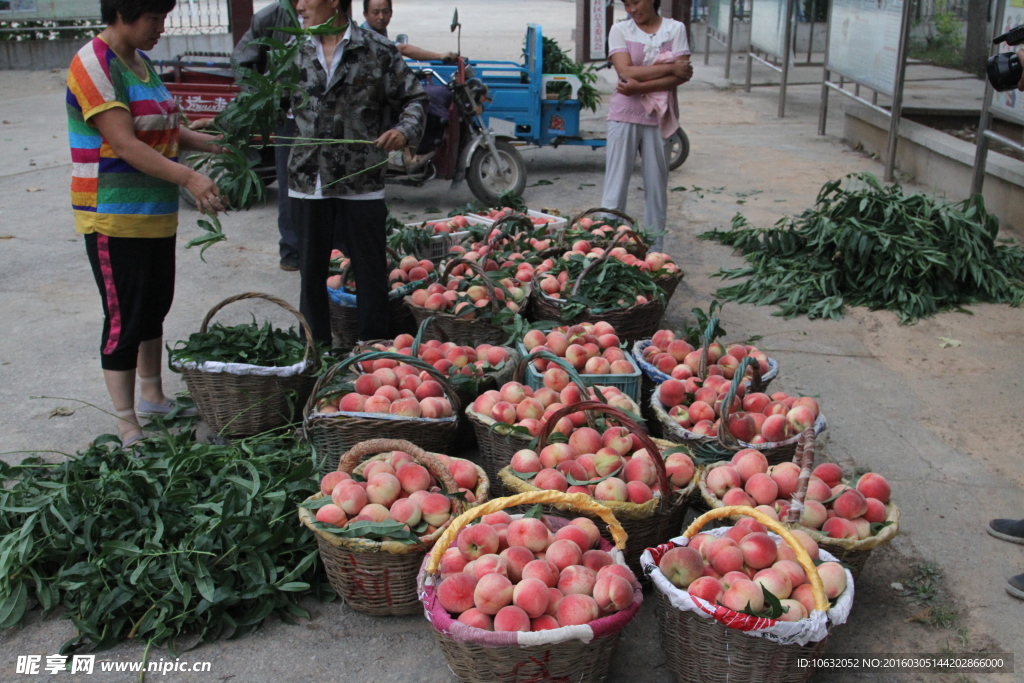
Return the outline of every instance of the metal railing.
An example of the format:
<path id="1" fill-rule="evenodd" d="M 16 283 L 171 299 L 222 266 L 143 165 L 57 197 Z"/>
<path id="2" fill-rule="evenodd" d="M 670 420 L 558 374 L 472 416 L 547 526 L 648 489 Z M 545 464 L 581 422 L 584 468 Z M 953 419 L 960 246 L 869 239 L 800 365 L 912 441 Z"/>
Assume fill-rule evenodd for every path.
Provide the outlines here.
<path id="1" fill-rule="evenodd" d="M 175 35 L 225 33 L 229 31 L 229 16 L 227 0 L 178 0 L 175 9 L 168 15 L 165 28 L 168 35 Z"/>

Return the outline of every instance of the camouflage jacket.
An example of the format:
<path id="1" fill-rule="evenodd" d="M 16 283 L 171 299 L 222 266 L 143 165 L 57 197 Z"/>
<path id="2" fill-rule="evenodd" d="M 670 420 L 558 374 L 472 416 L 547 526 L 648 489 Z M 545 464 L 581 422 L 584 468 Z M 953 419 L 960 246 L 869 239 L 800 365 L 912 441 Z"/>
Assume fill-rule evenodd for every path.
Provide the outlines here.
<path id="1" fill-rule="evenodd" d="M 374 140 L 391 127 L 403 133 L 414 149 L 424 130 L 427 98 L 423 88 L 392 43 L 379 35 L 352 24 L 349 40 L 335 49 L 344 49 L 338 66 L 330 82 L 318 59 L 316 45 L 309 39 L 299 48 L 296 58 L 303 92 L 309 99 L 304 105 L 300 93 L 293 96 L 291 104 L 300 137 L 326 139 Z M 372 145 L 314 144 L 292 147 L 289 162 L 289 188 L 304 193 L 314 193 L 319 172 L 324 197 L 341 197 L 378 191 L 384 188 L 385 165 L 339 182 L 334 182 L 386 160 L 388 154 Z"/>

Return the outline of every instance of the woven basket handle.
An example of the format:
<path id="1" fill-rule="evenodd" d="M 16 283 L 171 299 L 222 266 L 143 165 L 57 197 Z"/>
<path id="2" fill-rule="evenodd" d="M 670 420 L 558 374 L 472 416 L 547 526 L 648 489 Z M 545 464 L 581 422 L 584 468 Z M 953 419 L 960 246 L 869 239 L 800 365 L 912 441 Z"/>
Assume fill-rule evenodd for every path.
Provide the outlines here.
<path id="1" fill-rule="evenodd" d="M 470 260 L 463 258 L 456 258 L 447 263 L 439 281 L 443 285 L 447 285 L 451 271 L 458 265 L 466 265 L 468 268 L 479 276 L 488 292 L 490 307 L 494 315 L 498 314 L 500 309 L 495 294 L 495 286 L 487 276 L 484 270 L 476 263 Z"/>
<path id="2" fill-rule="evenodd" d="M 683 534 L 687 538 L 691 538 L 697 534 L 707 522 L 736 515 L 741 515 L 751 517 L 781 537 L 788 544 L 795 554 L 798 562 L 804 570 L 810 582 L 816 609 L 824 612 L 828 610 L 829 602 L 826 596 L 823 583 L 812 560 L 803 546 L 784 525 L 763 513 L 747 506 L 725 506 L 705 513 L 693 521 Z"/>
<path id="3" fill-rule="evenodd" d="M 442 557 L 463 528 L 475 519 L 508 508 L 542 503 L 568 505 L 582 513 L 592 514 L 601 518 L 607 525 L 618 549 L 625 549 L 627 534 L 614 515 L 611 509 L 594 501 L 590 496 L 580 493 L 570 494 L 546 490 L 521 493 L 508 497 L 494 499 L 468 510 L 452 521 L 449 526 L 438 539 L 431 551 L 426 570 L 427 574 L 436 574 Z"/>
<path id="4" fill-rule="evenodd" d="M 625 235 L 637 243 L 637 254 L 638 258 L 642 259 L 646 257 L 648 249 L 646 242 L 644 240 L 638 233 L 631 229 L 627 229 L 618 231 L 613 242 L 607 249 L 615 248 Z"/>
<path id="5" fill-rule="evenodd" d="M 347 365 L 373 360 L 388 359 L 409 365 L 428 372 L 440 384 L 452 403 L 454 416 L 461 413 L 462 405 L 457 392 L 446 376 L 442 374 L 431 365 L 420 359 L 392 352 L 376 351 L 358 356 L 350 357 L 338 365 Z"/>
<path id="6" fill-rule="evenodd" d="M 793 525 L 799 522 L 804 506 L 807 489 L 815 457 L 815 435 L 813 426 L 803 431 L 799 439 L 793 461 L 800 469 L 797 487 L 793 494 L 785 521 L 788 524 Z"/>
<path id="7" fill-rule="evenodd" d="M 593 207 L 579 213 L 570 220 L 565 227 L 559 237 L 563 235 L 565 231 L 570 231 L 582 219 L 590 215 L 600 213 L 613 215 L 624 220 L 631 226 L 636 226 L 636 220 L 623 212 L 613 209 L 598 207 Z"/>
<path id="8" fill-rule="evenodd" d="M 396 439 L 372 439 L 357 444 L 342 456 L 337 467 L 337 471 L 351 474 L 358 464 L 365 458 L 392 451 L 403 451 L 412 456 L 416 462 L 426 468 L 434 478 L 440 481 L 448 492 L 452 494 L 458 493 L 459 489 L 458 485 L 445 465 L 436 457 L 412 443 L 404 440 Z M 461 500 L 455 498 L 451 500 L 452 507 L 457 509 L 456 514 L 461 514 L 465 507 Z"/>
<path id="9" fill-rule="evenodd" d="M 457 393 L 454 388 L 444 376 L 429 364 L 417 358 L 396 353 L 383 351 L 372 351 L 365 353 L 353 355 L 338 363 L 331 366 L 317 381 L 308 399 L 304 410 L 303 431 L 307 435 L 309 416 L 313 413 L 321 391 L 333 381 L 335 377 L 354 364 L 381 359 L 391 359 L 427 371 L 442 387 L 448 397 L 453 409 L 453 415 L 457 416 L 461 413 L 462 405 Z"/>
<path id="10" fill-rule="evenodd" d="M 722 405 L 722 415 L 718 431 L 718 441 L 724 447 L 731 450 L 739 450 L 740 443 L 728 428 L 728 417 L 731 412 L 731 407 L 737 391 L 745 376 L 746 368 L 751 367 L 754 373 L 752 382 L 759 384 L 761 380 L 759 365 L 755 359 L 747 357 L 740 361 Z"/>
<path id="11" fill-rule="evenodd" d="M 434 316 L 429 316 L 422 321 L 419 326 L 412 345 L 411 350 L 412 355 L 418 359 L 419 353 L 426 331 L 430 324 L 434 325 L 435 330 L 439 335 L 443 341 L 447 341 L 448 338 L 443 329 L 438 325 Z"/>
<path id="12" fill-rule="evenodd" d="M 296 317 L 306 340 L 306 348 L 303 361 L 307 361 L 311 353 L 315 352 L 316 346 L 308 324 L 303 315 L 284 300 L 269 294 L 254 292 L 249 292 L 226 298 L 211 308 L 202 321 L 200 332 L 206 334 L 209 323 L 217 312 L 226 306 L 237 301 L 249 299 L 262 299 L 279 306 Z"/>
<path id="13" fill-rule="evenodd" d="M 558 421 L 563 417 L 583 410 L 606 414 L 639 438 L 644 447 L 650 455 L 656 466 L 659 484 L 662 492 L 662 499 L 667 500 L 671 492 L 663 459 L 659 449 L 644 429 L 618 409 L 614 408 L 599 401 L 585 400 L 561 408 L 546 421 L 538 437 L 536 449 L 537 453 L 544 448 Z"/>
<path id="14" fill-rule="evenodd" d="M 538 359 L 543 359 L 554 363 L 566 371 L 569 376 L 571 381 L 579 387 L 583 395 L 588 395 L 588 388 L 593 388 L 586 384 L 582 377 L 570 363 L 566 359 L 556 356 L 548 350 L 534 353 L 529 352 L 520 359 L 513 376 L 514 381 L 522 383 L 525 373 L 525 369 L 528 363 Z M 601 402 L 608 403 L 602 391 L 595 388 L 595 392 Z"/>
<path id="15" fill-rule="evenodd" d="M 707 379 L 708 364 L 709 358 L 709 350 L 710 344 L 714 341 L 715 331 L 719 322 L 719 318 L 713 316 L 710 319 L 704 331 L 700 333 L 701 352 L 697 374 L 699 379 L 703 380 Z"/>

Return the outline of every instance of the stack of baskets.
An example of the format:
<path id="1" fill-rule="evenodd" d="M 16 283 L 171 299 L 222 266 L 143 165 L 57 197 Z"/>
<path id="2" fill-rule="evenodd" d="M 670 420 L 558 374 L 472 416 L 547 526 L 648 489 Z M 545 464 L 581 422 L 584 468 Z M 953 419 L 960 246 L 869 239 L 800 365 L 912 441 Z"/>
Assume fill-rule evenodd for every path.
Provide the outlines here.
<path id="1" fill-rule="evenodd" d="M 460 683 L 525 683 L 529 681 L 572 681 L 576 683 L 596 683 L 606 679 L 621 633 L 638 612 L 643 600 L 642 591 L 635 589 L 633 601 L 626 609 L 585 624 L 529 633 L 488 631 L 470 626 L 456 620 L 441 606 L 436 590 L 442 556 L 464 527 L 480 516 L 516 506 L 543 503 L 577 511 L 598 519 L 619 550 L 625 545 L 625 533 L 610 510 L 584 495 L 544 491 L 496 499 L 468 511 L 455 520 L 437 541 L 425 563 L 419 579 L 422 604 L 438 644 Z M 611 552 L 617 563 L 623 564 L 622 555 L 607 542 L 601 548 Z M 549 519 L 549 526 L 556 527 L 560 520 Z"/>
<path id="2" fill-rule="evenodd" d="M 309 507 L 299 507 L 299 519 L 316 537 L 320 552 L 331 586 L 346 603 L 358 611 L 377 616 L 417 614 L 421 609 L 417 593 L 416 578 L 425 556 L 450 523 L 420 537 L 416 543 L 408 544 L 393 540 L 376 541 L 361 537 L 349 538 L 324 530 Z M 337 471 L 359 475 L 366 464 L 363 460 L 370 457 L 382 458 L 393 451 L 402 451 L 410 455 L 443 485 L 450 498 L 453 520 L 464 511 L 466 504 L 457 496 L 458 486 L 446 467 L 436 456 L 407 441 L 394 439 L 374 439 L 358 444 L 337 463 Z M 477 504 L 486 501 L 488 493 L 488 481 L 481 469 L 476 495 Z M 311 497 L 307 502 L 314 502 L 324 497 L 322 493 Z"/>
<path id="3" fill-rule="evenodd" d="M 306 338 L 306 352 L 300 365 L 289 368 L 270 368 L 232 363 L 185 364 L 174 369 L 180 371 L 201 417 L 216 434 L 223 436 L 244 436 L 258 434 L 291 423 L 294 416 L 294 406 L 304 404 L 313 388 L 320 365 L 320 360 L 308 326 L 302 314 L 283 300 L 267 294 L 251 292 L 230 297 L 216 304 L 206 315 L 200 327 L 200 332 L 205 334 L 214 315 L 227 305 L 241 300 L 260 299 L 276 304 L 296 317 Z"/>

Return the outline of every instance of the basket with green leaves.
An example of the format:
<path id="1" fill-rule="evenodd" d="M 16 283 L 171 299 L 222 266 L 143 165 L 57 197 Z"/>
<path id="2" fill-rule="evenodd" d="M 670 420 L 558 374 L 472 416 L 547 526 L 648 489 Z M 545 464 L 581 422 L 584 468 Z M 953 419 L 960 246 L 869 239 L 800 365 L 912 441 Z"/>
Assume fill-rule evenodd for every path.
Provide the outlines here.
<path id="1" fill-rule="evenodd" d="M 556 320 L 569 324 L 573 323 L 605 321 L 613 326 L 622 340 L 632 341 L 649 337 L 658 327 L 666 307 L 666 295 L 650 274 L 611 256 L 613 248 L 596 257 L 579 253 L 568 253 L 554 262 L 554 266 L 542 276 L 534 289 L 531 316 L 535 320 Z"/>
<path id="2" fill-rule="evenodd" d="M 312 390 L 320 365 L 320 357 L 304 317 L 285 301 L 271 295 L 259 293 L 245 293 L 225 299 L 211 308 L 203 320 L 199 332 L 167 349 L 169 366 L 173 371 L 181 373 L 199 413 L 215 433 L 223 435 L 253 435 L 290 423 Z M 293 328 L 285 331 L 272 327 L 269 322 L 259 327 L 255 322 L 228 327 L 210 323 L 215 314 L 230 303 L 252 299 L 263 299 L 284 308 L 298 319 L 302 335 Z"/>
<path id="3" fill-rule="evenodd" d="M 738 451 L 750 448 L 762 453 L 771 465 L 793 459 L 801 431 L 811 427 L 818 436 L 827 429 L 827 423 L 815 398 L 791 396 L 783 392 L 776 392 L 770 396 L 759 392 L 746 395 L 746 370 L 753 367 L 754 374 L 750 384 L 757 386 L 760 382 L 758 361 L 748 356 L 740 360 L 732 380 L 722 379 L 712 387 L 712 381 L 720 376 L 712 375 L 694 392 L 689 391 L 696 385 L 670 378 L 659 385 L 652 394 L 649 406 L 661 425 L 664 437 L 672 441 L 691 445 L 696 455 L 708 463 L 732 457 Z"/>
<path id="4" fill-rule="evenodd" d="M 653 241 L 653 235 L 636 228 L 634 219 L 624 213 L 602 208 L 590 208 L 576 215 L 568 224 L 566 230 L 559 234 L 559 244 L 567 251 L 585 253 L 611 250 L 611 256 L 649 273 L 665 294 L 666 302 L 671 298 L 684 274 L 671 256 L 663 252 L 650 251 L 649 246 Z M 607 217 L 593 219 L 588 216 L 599 213 L 615 215 L 625 219 L 627 223 L 616 225 L 609 223 Z"/>
<path id="5" fill-rule="evenodd" d="M 335 468 L 340 457 L 359 442 L 384 436 L 407 440 L 433 452 L 450 452 L 458 433 L 461 402 L 455 389 L 444 374 L 420 359 L 395 353 L 373 351 L 352 356 L 330 366 L 317 381 L 304 408 L 303 432 L 320 458 L 322 471 L 329 471 Z M 422 380 L 421 399 L 407 396 L 403 398 L 398 388 L 401 379 L 407 376 L 417 376 Z"/>
<path id="6" fill-rule="evenodd" d="M 459 254 L 476 259 L 485 271 L 499 269 L 512 273 L 515 280 L 526 283 L 531 282 L 538 267 L 549 257 L 556 257 L 564 253 L 564 249 L 556 244 L 552 247 L 553 240 L 542 235 L 540 230 L 527 229 L 530 225 L 524 216 L 516 214 L 502 219 L 495 223 L 495 228 L 483 241 L 467 242 L 459 246 Z"/>
<path id="7" fill-rule="evenodd" d="M 656 387 L 671 378 L 688 383 L 688 393 L 693 393 L 706 384 L 710 375 L 719 375 L 723 380 L 731 380 L 741 359 L 750 356 L 758 362 L 759 374 L 755 375 L 753 367 L 748 367 L 746 371 L 750 378 L 750 385 L 745 389 L 751 393 L 764 392 L 779 373 L 779 364 L 754 346 L 742 344 L 724 345 L 715 339 L 726 334 L 715 312 L 722 308 L 718 301 L 712 301 L 707 312 L 697 307 L 691 309 L 697 321 L 696 327 L 688 327 L 680 333 L 667 329 L 659 329 L 651 338 L 638 341 L 633 345 L 632 354 L 643 374 L 641 390 L 644 414 L 649 420 L 648 426 L 661 436 L 661 427 L 650 405 L 650 399 Z M 755 378 L 760 383 L 753 385 Z"/>
<path id="8" fill-rule="evenodd" d="M 332 587 L 345 602 L 359 612 L 381 616 L 417 614 L 422 608 L 418 601 L 416 579 L 425 555 L 451 522 L 467 508 L 465 495 L 460 493 L 458 483 L 440 457 L 404 440 L 379 438 L 358 443 L 341 458 L 336 469 L 323 478 L 331 485 L 332 493 L 319 492 L 299 505 L 299 519 L 316 537 L 322 560 Z M 481 470 L 477 500 L 482 503 L 487 497 L 487 479 Z M 360 480 L 368 482 L 365 489 L 358 484 Z M 351 482 L 348 486 L 340 485 L 343 480 Z M 441 485 L 436 493 L 428 490 Z M 403 490 L 410 495 L 400 499 Z"/>
<path id="9" fill-rule="evenodd" d="M 508 269 L 486 272 L 476 262 L 463 258 L 456 258 L 447 263 L 438 281 L 415 291 L 405 297 L 405 303 L 418 323 L 434 315 L 438 327 L 451 342 L 464 345 L 501 344 L 510 338 L 510 331 L 525 312 L 530 300 L 531 285 L 514 279 Z"/>

